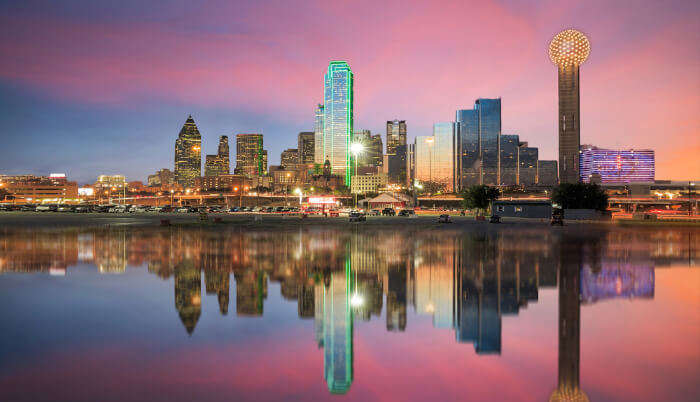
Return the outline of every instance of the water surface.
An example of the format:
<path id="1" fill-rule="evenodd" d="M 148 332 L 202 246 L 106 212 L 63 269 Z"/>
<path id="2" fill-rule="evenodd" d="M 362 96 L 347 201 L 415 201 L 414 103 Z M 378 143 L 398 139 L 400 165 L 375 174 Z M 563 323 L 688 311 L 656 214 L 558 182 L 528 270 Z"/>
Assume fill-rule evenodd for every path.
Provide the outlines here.
<path id="1" fill-rule="evenodd" d="M 558 228 L 490 225 L 458 230 L 380 230 L 311 228 L 271 231 L 215 231 L 183 228 L 49 229 L 4 230 L 0 235 L 0 401 L 64 401 L 405 400 L 543 401 L 549 400 L 638 401 L 696 401 L 700 392 L 700 277 L 697 255 L 700 239 L 695 229 Z"/>

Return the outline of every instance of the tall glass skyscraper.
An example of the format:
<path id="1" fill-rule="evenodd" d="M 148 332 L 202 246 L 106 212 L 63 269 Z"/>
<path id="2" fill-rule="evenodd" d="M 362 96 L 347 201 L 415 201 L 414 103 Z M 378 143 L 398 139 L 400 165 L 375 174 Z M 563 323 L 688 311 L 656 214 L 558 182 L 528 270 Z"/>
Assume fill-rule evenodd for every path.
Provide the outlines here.
<path id="1" fill-rule="evenodd" d="M 346 186 L 350 186 L 351 172 L 351 164 L 350 145 L 353 133 L 353 74 L 347 62 L 343 61 L 331 61 L 324 79 L 323 150 L 323 159 L 330 162 L 332 173 L 344 177 Z"/>
<path id="2" fill-rule="evenodd" d="M 324 119 L 324 105 L 318 104 L 315 110 L 314 143 L 314 163 L 318 165 L 322 165 L 325 163 L 323 147 Z"/>
<path id="3" fill-rule="evenodd" d="M 500 185 L 500 154 L 501 118 L 501 98 L 487 99 L 480 98 L 475 101 L 474 110 L 457 110 L 456 115 L 456 120 L 458 124 L 460 141 L 459 148 L 461 171 L 461 187 L 466 187 L 477 184 Z"/>
<path id="4" fill-rule="evenodd" d="M 395 184 L 403 184 L 406 180 L 406 144 L 407 128 L 405 120 L 395 120 L 386 122 L 387 154 L 387 160 L 388 164 L 387 169 L 389 182 Z"/>
<path id="5" fill-rule="evenodd" d="M 458 182 L 457 155 L 458 136 L 455 122 L 445 122 L 443 123 L 435 123 L 433 129 L 433 136 L 418 136 L 415 141 L 414 150 L 414 179 L 421 183 L 432 183 L 437 184 L 443 187 L 444 191 L 451 192 L 456 190 Z"/>
<path id="6" fill-rule="evenodd" d="M 191 115 L 187 119 L 181 130 L 175 143 L 174 172 L 176 182 L 184 187 L 189 187 L 194 186 L 195 179 L 201 176 L 201 135 Z"/>

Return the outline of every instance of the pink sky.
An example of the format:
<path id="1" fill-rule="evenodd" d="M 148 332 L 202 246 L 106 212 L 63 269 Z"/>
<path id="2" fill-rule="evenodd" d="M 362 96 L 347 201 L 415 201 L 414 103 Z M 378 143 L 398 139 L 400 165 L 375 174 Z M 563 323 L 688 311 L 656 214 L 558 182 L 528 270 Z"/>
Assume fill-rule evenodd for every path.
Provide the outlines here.
<path id="1" fill-rule="evenodd" d="M 164 128 L 156 140 L 170 145 L 189 110 L 207 116 L 218 110 L 216 118 L 197 119 L 208 142 L 223 132 L 263 131 L 271 147 L 272 163 L 283 148 L 296 146 L 295 133 L 313 128 L 313 107 L 322 97 L 322 76 L 329 60 L 347 59 L 355 74 L 355 129 L 365 128 L 382 133 L 385 120 L 397 118 L 408 120 L 409 138 L 430 133 L 433 122 L 453 120 L 456 109 L 469 108 L 477 97 L 503 97 L 503 133 L 514 133 L 540 149 L 540 159 L 556 159 L 556 70 L 545 53 L 549 39 L 563 28 L 574 27 L 588 34 L 592 45 L 590 59 L 581 67 L 582 142 L 607 147 L 653 148 L 657 154 L 657 179 L 700 179 L 700 28 L 697 2 L 643 2 L 487 1 L 442 1 L 410 2 L 393 1 L 228 3 L 208 2 L 196 6 L 126 3 L 115 9 L 78 2 L 67 2 L 66 8 L 42 6 L 40 1 L 11 9 L 0 17 L 1 83 L 11 86 L 18 96 L 27 93 L 70 108 L 93 109 L 116 117 L 169 111 L 182 118 L 157 123 Z M 129 122 L 104 122 L 110 129 L 130 131 Z M 71 122 L 60 122 L 58 128 L 71 144 Z M 13 128 L 19 135 L 38 128 L 19 122 Z M 32 164 L 30 159 L 19 156 L 12 165 Z M 171 160 L 170 147 L 156 158 Z M 91 128 L 97 133 L 108 128 L 99 125 Z M 244 116 L 254 116 L 254 128 Z M 163 167 L 143 165 L 143 171 Z M 60 114 L 47 109 L 45 115 Z"/>

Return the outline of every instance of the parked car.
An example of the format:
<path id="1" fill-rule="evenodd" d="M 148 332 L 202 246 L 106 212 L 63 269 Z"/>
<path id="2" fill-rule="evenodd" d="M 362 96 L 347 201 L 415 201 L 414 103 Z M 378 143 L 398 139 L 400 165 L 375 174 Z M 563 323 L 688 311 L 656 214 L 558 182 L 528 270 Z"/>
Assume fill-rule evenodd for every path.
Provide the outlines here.
<path id="1" fill-rule="evenodd" d="M 128 209 L 128 206 L 126 205 L 114 205 L 116 206 L 112 206 L 108 211 L 110 213 L 126 213 Z"/>
<path id="2" fill-rule="evenodd" d="M 366 217 L 364 213 L 357 211 L 353 211 L 349 213 L 349 222 L 362 222 L 366 221 Z"/>
<path id="3" fill-rule="evenodd" d="M 490 223 L 501 223 L 501 217 L 498 215 L 495 214 L 491 216 L 489 220 Z"/>
<path id="4" fill-rule="evenodd" d="M 382 215 L 387 216 L 394 216 L 396 215 L 396 211 L 392 208 L 384 208 L 382 211 Z"/>
<path id="5" fill-rule="evenodd" d="M 438 223 L 452 223 L 452 221 L 450 215 L 445 214 L 441 214 L 438 219 Z"/>
<path id="6" fill-rule="evenodd" d="M 372 209 L 369 213 L 369 215 L 373 216 L 377 216 L 381 215 L 381 211 L 378 209 Z"/>
<path id="7" fill-rule="evenodd" d="M 144 206 L 132 206 L 131 208 L 130 206 L 129 212 L 136 213 L 143 213 L 148 212 L 148 207 Z"/>
<path id="8" fill-rule="evenodd" d="M 80 213 L 85 213 L 90 212 L 90 207 L 87 205 L 76 205 L 78 206 L 74 206 L 71 208 L 71 212 Z"/>
<path id="9" fill-rule="evenodd" d="M 404 209 L 399 212 L 399 216 L 408 216 L 415 215 L 415 213 L 413 210 L 409 209 Z"/>
<path id="10" fill-rule="evenodd" d="M 40 204 L 35 207 L 35 211 L 38 212 L 47 212 L 51 211 L 51 205 L 44 204 Z"/>

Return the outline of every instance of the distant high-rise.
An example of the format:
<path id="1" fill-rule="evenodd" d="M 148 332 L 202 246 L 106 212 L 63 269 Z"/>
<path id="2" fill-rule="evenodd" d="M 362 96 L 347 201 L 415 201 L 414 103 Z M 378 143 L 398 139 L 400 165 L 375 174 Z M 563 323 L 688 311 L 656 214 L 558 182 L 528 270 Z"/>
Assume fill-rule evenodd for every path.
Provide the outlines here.
<path id="1" fill-rule="evenodd" d="M 230 173 L 229 147 L 228 136 L 220 136 L 217 155 L 206 155 L 205 160 L 205 177 L 212 177 Z"/>
<path id="2" fill-rule="evenodd" d="M 298 135 L 298 163 L 307 167 L 313 167 L 315 156 L 315 132 L 300 132 Z"/>
<path id="3" fill-rule="evenodd" d="M 285 149 L 281 154 L 281 158 L 280 162 L 283 167 L 287 170 L 296 170 L 298 166 L 299 162 L 299 153 L 298 149 Z"/>
<path id="4" fill-rule="evenodd" d="M 343 394 L 347 393 L 353 381 L 353 312 L 350 302 L 354 279 L 351 273 L 350 264 L 348 263 L 344 272 L 338 271 L 331 273 L 329 286 L 323 288 L 322 313 L 324 360 L 324 375 L 329 391 L 334 394 Z"/>
<path id="5" fill-rule="evenodd" d="M 381 135 L 372 135 L 370 130 L 362 130 L 354 133 L 353 143 L 361 143 L 364 147 L 363 151 L 358 156 L 358 169 L 365 173 L 377 173 L 378 168 L 382 166 L 383 152 Z"/>
<path id="6" fill-rule="evenodd" d="M 332 173 L 344 177 L 346 186 L 350 186 L 351 172 L 351 164 L 350 145 L 353 133 L 353 78 L 353 74 L 347 62 L 343 61 L 331 61 L 324 78 L 323 133 L 323 159 L 330 162 Z"/>
<path id="7" fill-rule="evenodd" d="M 583 182 L 589 182 L 593 174 L 599 175 L 602 183 L 618 183 L 651 182 L 655 181 L 655 162 L 654 151 L 650 149 L 628 149 L 622 150 L 604 149 L 589 145 L 585 145 L 581 147 L 579 168 L 580 166 L 580 180 Z"/>
<path id="8" fill-rule="evenodd" d="M 184 187 L 190 187 L 194 186 L 195 179 L 201 176 L 201 135 L 191 115 L 189 115 L 179 134 L 175 144 L 175 166 L 174 170 L 176 182 Z"/>
<path id="9" fill-rule="evenodd" d="M 549 55 L 552 62 L 558 66 L 558 105 L 559 147 L 559 178 L 561 183 L 575 183 L 579 181 L 580 116 L 579 67 L 588 58 L 590 51 L 590 42 L 584 34 L 574 29 L 568 29 L 557 34 L 549 44 Z"/>
<path id="10" fill-rule="evenodd" d="M 388 165 L 386 169 L 388 176 L 389 182 L 395 184 L 404 184 L 406 181 L 406 146 L 407 128 L 405 120 L 386 121 L 387 155 L 387 159 Z"/>
<path id="11" fill-rule="evenodd" d="M 476 100 L 473 109 L 465 110 L 457 110 L 455 119 L 458 124 L 460 143 L 460 159 L 459 164 L 461 172 L 461 187 L 466 187 L 477 184 L 499 185 L 500 181 L 500 153 L 501 121 L 501 98 L 487 99 L 480 98 Z"/>
<path id="12" fill-rule="evenodd" d="M 263 134 L 238 134 L 236 137 L 236 148 L 237 148 L 235 173 L 244 175 L 248 177 L 261 176 L 267 172 L 267 151 L 263 149 Z"/>
<path id="13" fill-rule="evenodd" d="M 322 165 L 325 163 L 324 156 L 324 112 L 324 105 L 318 104 L 315 110 L 314 140 L 314 163 L 318 165 Z"/>

